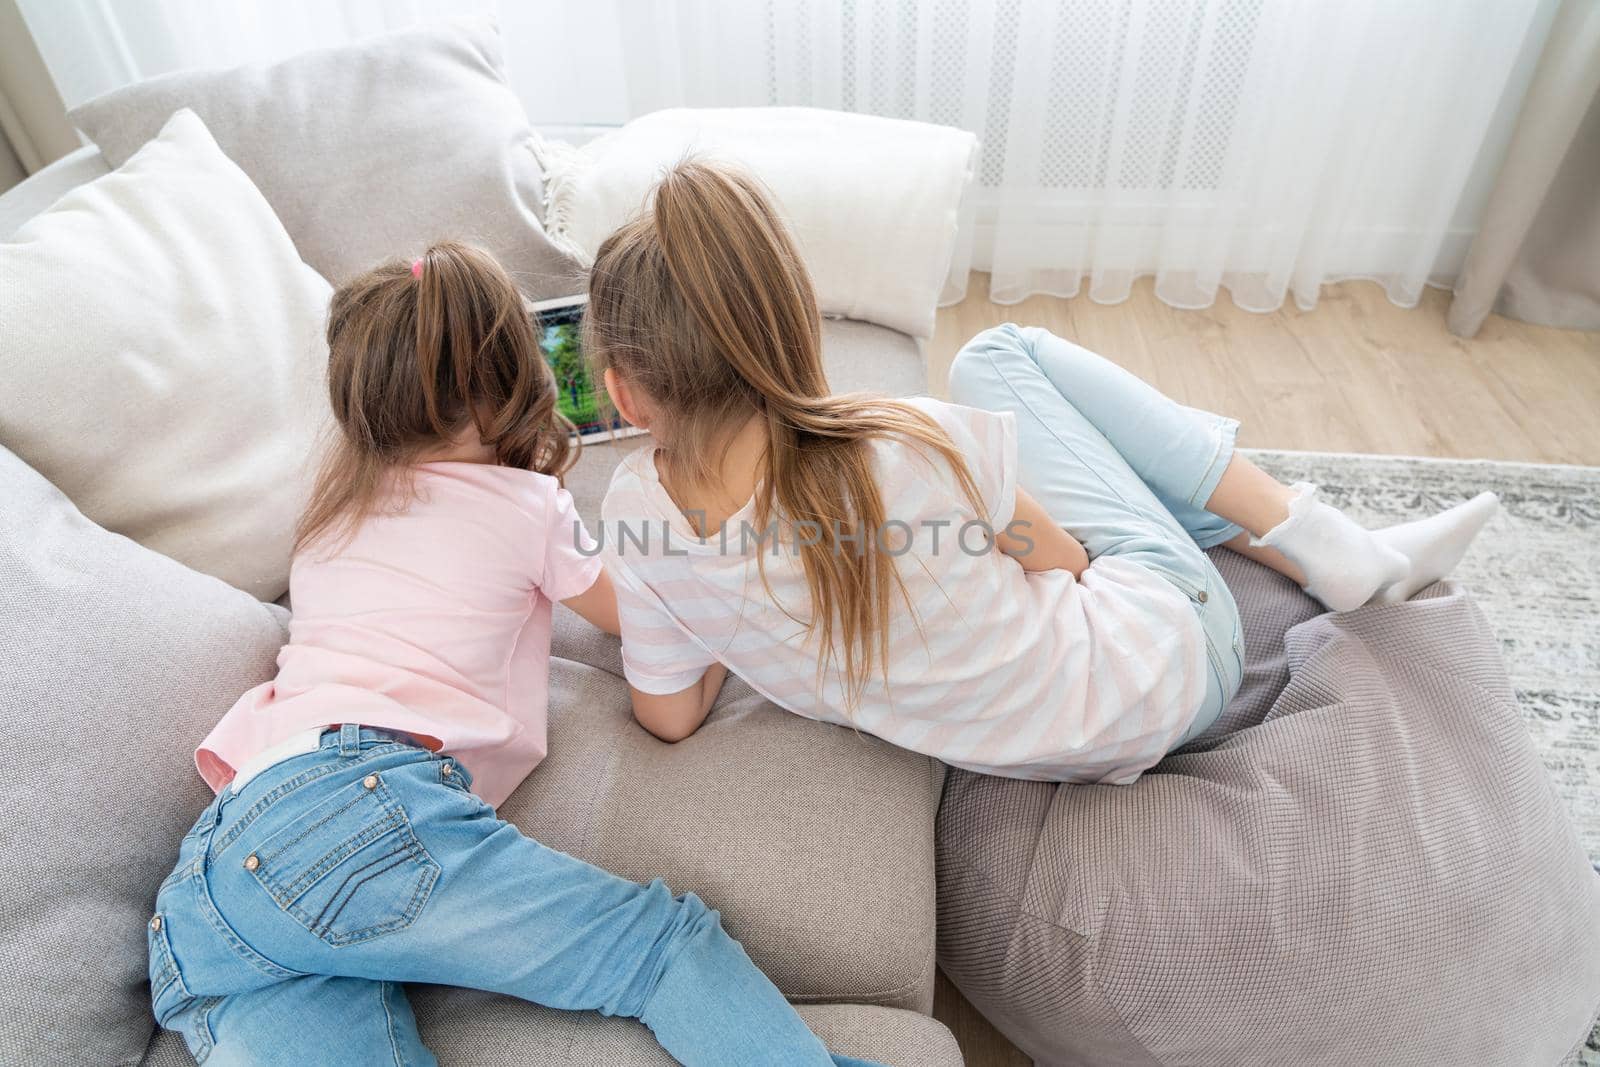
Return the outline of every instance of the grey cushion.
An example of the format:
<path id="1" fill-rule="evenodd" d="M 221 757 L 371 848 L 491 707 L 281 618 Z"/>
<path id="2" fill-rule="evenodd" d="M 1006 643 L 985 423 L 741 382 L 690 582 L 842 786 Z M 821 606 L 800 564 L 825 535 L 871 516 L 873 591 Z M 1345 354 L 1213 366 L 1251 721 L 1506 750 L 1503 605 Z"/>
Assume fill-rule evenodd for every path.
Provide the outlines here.
<path id="1" fill-rule="evenodd" d="M 7 771 L 0 788 L 0 1019 L 0 1063 L 81 1065 L 136 1062 L 153 1029 L 146 982 L 145 928 L 158 884 L 171 869 L 180 840 L 211 796 L 193 769 L 192 749 L 242 691 L 272 676 L 276 654 L 285 637 L 285 612 L 93 525 L 37 473 L 0 448 L 0 699 Z"/>
<path id="2" fill-rule="evenodd" d="M 9 239 L 21 225 L 48 207 L 72 189 L 107 174 L 110 170 L 98 148 L 91 145 L 81 148 L 46 167 L 0 195 L 0 242 Z"/>
<path id="3" fill-rule="evenodd" d="M 945 971 L 986 1016 L 1043 1064 L 1149 1064 L 1554 1063 L 1582 1038 L 1600 1001 L 1600 885 L 1521 722 L 1490 629 L 1468 598 L 1440 585 L 1408 604 L 1324 616 L 1290 583 L 1224 550 L 1212 553 L 1242 607 L 1249 665 L 1245 685 L 1223 725 L 1131 786 L 1052 786 L 951 772 L 939 821 L 940 961 Z"/>
<path id="4" fill-rule="evenodd" d="M 924 395 L 928 392 L 927 369 L 919 343 L 909 336 L 884 327 L 848 319 L 824 319 L 822 327 L 823 361 L 830 385 L 835 392 L 867 391 L 892 396 Z"/>
<path id="5" fill-rule="evenodd" d="M 151 137 L 177 108 L 191 107 L 199 114 L 225 153 L 250 176 L 279 216 L 305 261 L 336 285 L 384 259 L 415 254 L 430 242 L 448 238 L 468 240 L 493 252 L 531 299 L 579 292 L 583 285 L 580 267 L 551 243 L 536 216 L 542 199 L 542 177 L 531 150 L 532 133 L 520 104 L 505 81 L 499 31 L 491 20 L 472 19 L 385 35 L 351 46 L 307 52 L 270 66 L 169 74 L 114 91 L 75 108 L 70 116 L 116 168 Z"/>
<path id="6" fill-rule="evenodd" d="M 675 746 L 658 741 L 633 722 L 617 641 L 558 607 L 551 677 L 550 755 L 501 808 L 502 815 L 543 843 L 637 880 L 663 876 L 676 892 L 692 890 L 721 911 L 725 926 L 785 993 L 800 1002 L 841 1000 L 931 1010 L 933 988 L 935 911 L 932 826 L 943 780 L 940 764 L 865 735 L 785 713 L 731 678 L 702 730 Z"/>
<path id="7" fill-rule="evenodd" d="M 644 1026 L 630 1020 L 557 1011 L 481 992 L 437 987 L 414 987 L 410 992 L 423 1038 L 446 1067 L 532 1067 L 545 1064 L 572 1067 L 664 1067 L 675 1062 L 662 1051 Z M 916 1013 L 868 1006 L 830 1004 L 800 1007 L 802 1017 L 833 1053 L 867 1059 L 894 1067 L 959 1067 L 963 1062 L 955 1040 L 940 1022 Z M 141 1067 L 190 1067 L 193 1062 L 179 1037 L 170 1031 L 158 1033 Z"/>

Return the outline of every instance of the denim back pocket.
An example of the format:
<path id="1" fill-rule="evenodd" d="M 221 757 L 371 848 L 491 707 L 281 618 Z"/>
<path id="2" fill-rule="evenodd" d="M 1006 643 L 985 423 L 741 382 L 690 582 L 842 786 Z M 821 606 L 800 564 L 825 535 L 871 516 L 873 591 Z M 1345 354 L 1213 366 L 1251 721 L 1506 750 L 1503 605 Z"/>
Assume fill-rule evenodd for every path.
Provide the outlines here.
<path id="1" fill-rule="evenodd" d="M 378 773 L 370 774 L 341 788 L 259 843 L 242 863 L 280 908 L 329 945 L 339 946 L 367 940 L 410 926 L 426 903 L 441 869 L 418 842 L 403 808 Z"/>

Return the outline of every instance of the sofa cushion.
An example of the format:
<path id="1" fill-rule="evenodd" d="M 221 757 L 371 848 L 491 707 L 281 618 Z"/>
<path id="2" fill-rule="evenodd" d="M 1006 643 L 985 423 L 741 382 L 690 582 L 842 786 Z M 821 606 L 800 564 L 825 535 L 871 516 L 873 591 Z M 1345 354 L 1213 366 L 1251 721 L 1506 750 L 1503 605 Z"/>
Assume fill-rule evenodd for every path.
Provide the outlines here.
<path id="1" fill-rule="evenodd" d="M 268 205 L 241 170 L 226 158 L 195 114 L 182 110 L 122 168 L 71 191 L 0 246 L 0 441 L 59 486 L 93 521 L 270 601 L 286 587 L 293 528 L 310 487 L 315 443 L 329 421 L 324 385 L 327 351 L 322 332 L 331 288 L 299 256 Z"/>
<path id="2" fill-rule="evenodd" d="M 503 806 L 500 813 L 540 842 L 636 880 L 663 877 L 676 892 L 693 891 L 722 912 L 724 925 L 786 994 L 799 1001 L 841 1000 L 930 1010 L 934 978 L 933 822 L 943 779 L 940 764 L 865 735 L 782 712 L 737 680 L 730 678 L 703 728 L 676 746 L 660 742 L 633 722 L 617 642 L 558 605 L 552 649 L 550 754 Z"/>
<path id="3" fill-rule="evenodd" d="M 1582 1039 L 1600 1001 L 1600 885 L 1523 726 L 1490 630 L 1469 599 L 1443 585 L 1406 604 L 1323 615 L 1292 584 L 1223 549 L 1212 553 L 1242 609 L 1248 676 L 1223 728 L 1166 760 L 1133 786 L 1054 786 L 952 772 L 939 819 L 940 965 L 969 999 L 1019 1046 L 1044 1062 L 1153 1064 L 1554 1063 Z"/>
<path id="4" fill-rule="evenodd" d="M 927 368 L 919 342 L 901 332 L 850 319 L 824 319 L 822 326 L 822 358 L 831 388 L 838 393 L 865 391 L 891 396 L 926 395 L 928 391 Z"/>
<path id="5" fill-rule="evenodd" d="M 660 1049 L 646 1028 L 633 1020 L 554 1010 L 478 991 L 415 986 L 409 990 L 424 1041 L 449 1067 L 527 1067 L 538 1064 L 558 1064 L 564 1067 L 667 1067 L 675 1062 Z M 953 1037 L 940 1022 L 914 1012 L 859 1005 L 828 1004 L 799 1007 L 803 1019 L 834 1053 L 873 1061 L 891 1067 L 961 1067 L 962 1057 Z M 140 1067 L 190 1067 L 193 1063 L 181 1039 L 172 1031 L 159 1031 Z"/>
<path id="6" fill-rule="evenodd" d="M 387 34 L 350 46 L 306 52 L 273 65 L 169 74 L 114 91 L 75 108 L 70 116 L 115 167 L 128 158 L 179 108 L 192 108 L 205 120 L 225 152 L 249 174 L 278 213 L 306 261 L 337 285 L 387 258 L 414 254 L 435 240 L 457 239 L 480 245 L 498 258 L 532 300 L 578 292 L 584 285 L 578 265 L 548 240 L 537 215 L 543 194 L 541 173 L 531 150 L 533 135 L 521 106 L 506 82 L 498 27 L 488 19 L 473 19 Z"/>
<path id="7" fill-rule="evenodd" d="M 270 677 L 286 631 L 287 613 L 88 522 L 46 479 L 0 448 L 0 649 L 0 717 L 9 772 L 0 783 L 0 869 L 0 1063 L 81 1065 L 137 1062 L 154 1029 L 146 977 L 146 925 L 160 883 L 174 863 L 180 841 L 211 795 L 194 771 L 192 749 L 240 693 Z"/>

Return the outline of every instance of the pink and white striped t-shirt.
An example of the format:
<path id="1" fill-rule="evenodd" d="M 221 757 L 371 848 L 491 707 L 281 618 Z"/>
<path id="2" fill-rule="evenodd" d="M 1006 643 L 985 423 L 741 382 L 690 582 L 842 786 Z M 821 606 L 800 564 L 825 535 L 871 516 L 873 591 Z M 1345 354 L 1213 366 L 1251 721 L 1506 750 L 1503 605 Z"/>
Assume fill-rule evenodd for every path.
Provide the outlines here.
<path id="1" fill-rule="evenodd" d="M 887 517 L 884 543 L 910 546 L 896 561 L 915 613 L 901 610 L 891 624 L 886 682 L 876 671 L 848 715 L 839 655 L 819 676 L 819 650 L 797 619 L 809 618 L 808 592 L 792 541 L 819 536 L 813 529 L 763 538 L 748 504 L 717 533 L 700 540 L 659 482 L 653 446 L 634 451 L 616 470 L 603 507 L 601 536 L 618 591 L 625 672 L 631 686 L 649 693 L 680 692 L 717 660 L 777 704 L 803 716 L 857 727 L 891 742 L 961 767 L 1019 778 L 1127 783 L 1158 761 L 1191 725 L 1205 698 L 1207 662 L 1202 627 L 1187 597 L 1163 577 L 1135 563 L 1102 555 L 1077 582 L 1067 571 L 1026 573 L 1017 561 L 986 547 L 981 523 L 1001 531 L 1012 521 L 1016 501 L 1017 443 L 1013 417 L 921 398 L 912 402 L 944 428 L 968 462 L 987 514 L 975 515 L 947 463 L 899 439 L 873 442 L 874 463 Z M 756 552 L 764 552 L 768 594 L 757 567 Z"/>

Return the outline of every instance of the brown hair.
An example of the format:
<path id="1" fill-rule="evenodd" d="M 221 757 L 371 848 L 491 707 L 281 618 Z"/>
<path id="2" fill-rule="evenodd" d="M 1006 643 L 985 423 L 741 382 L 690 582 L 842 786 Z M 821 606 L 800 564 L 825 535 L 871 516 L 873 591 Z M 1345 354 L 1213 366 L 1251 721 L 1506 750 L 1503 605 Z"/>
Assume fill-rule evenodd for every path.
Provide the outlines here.
<path id="1" fill-rule="evenodd" d="M 651 427 L 663 441 L 668 477 L 694 486 L 714 483 L 716 464 L 732 436 L 755 414 L 765 423 L 766 447 L 755 495 L 756 520 L 763 529 L 774 516 L 789 526 L 811 524 L 823 537 L 794 538 L 810 594 L 810 617 L 799 620 L 820 640 L 819 672 L 842 650 L 847 702 L 854 705 L 876 665 L 884 674 L 892 596 L 906 594 L 897 567 L 879 540 L 885 524 L 884 504 L 870 465 L 869 441 L 895 436 L 925 447 L 949 463 L 976 509 L 978 497 L 969 469 L 947 435 L 927 415 L 904 403 L 864 394 L 831 395 L 821 361 L 820 317 L 811 281 L 791 238 L 759 183 L 734 167 L 690 159 L 672 167 L 656 189 L 649 210 L 611 235 L 599 248 L 590 282 L 585 346 L 599 373 L 609 368 L 652 400 L 664 425 Z M 839 549 L 848 539 L 858 550 Z"/>
<path id="2" fill-rule="evenodd" d="M 496 453 L 498 463 L 560 477 L 577 458 L 569 423 L 556 409 L 556 387 L 517 289 L 489 254 L 449 241 L 430 247 L 414 265 L 398 260 L 377 267 L 341 287 L 332 298 L 327 327 L 329 396 L 338 432 L 329 447 L 296 533 L 296 552 L 322 537 L 347 537 L 393 488 L 394 475 L 471 426 Z"/>

